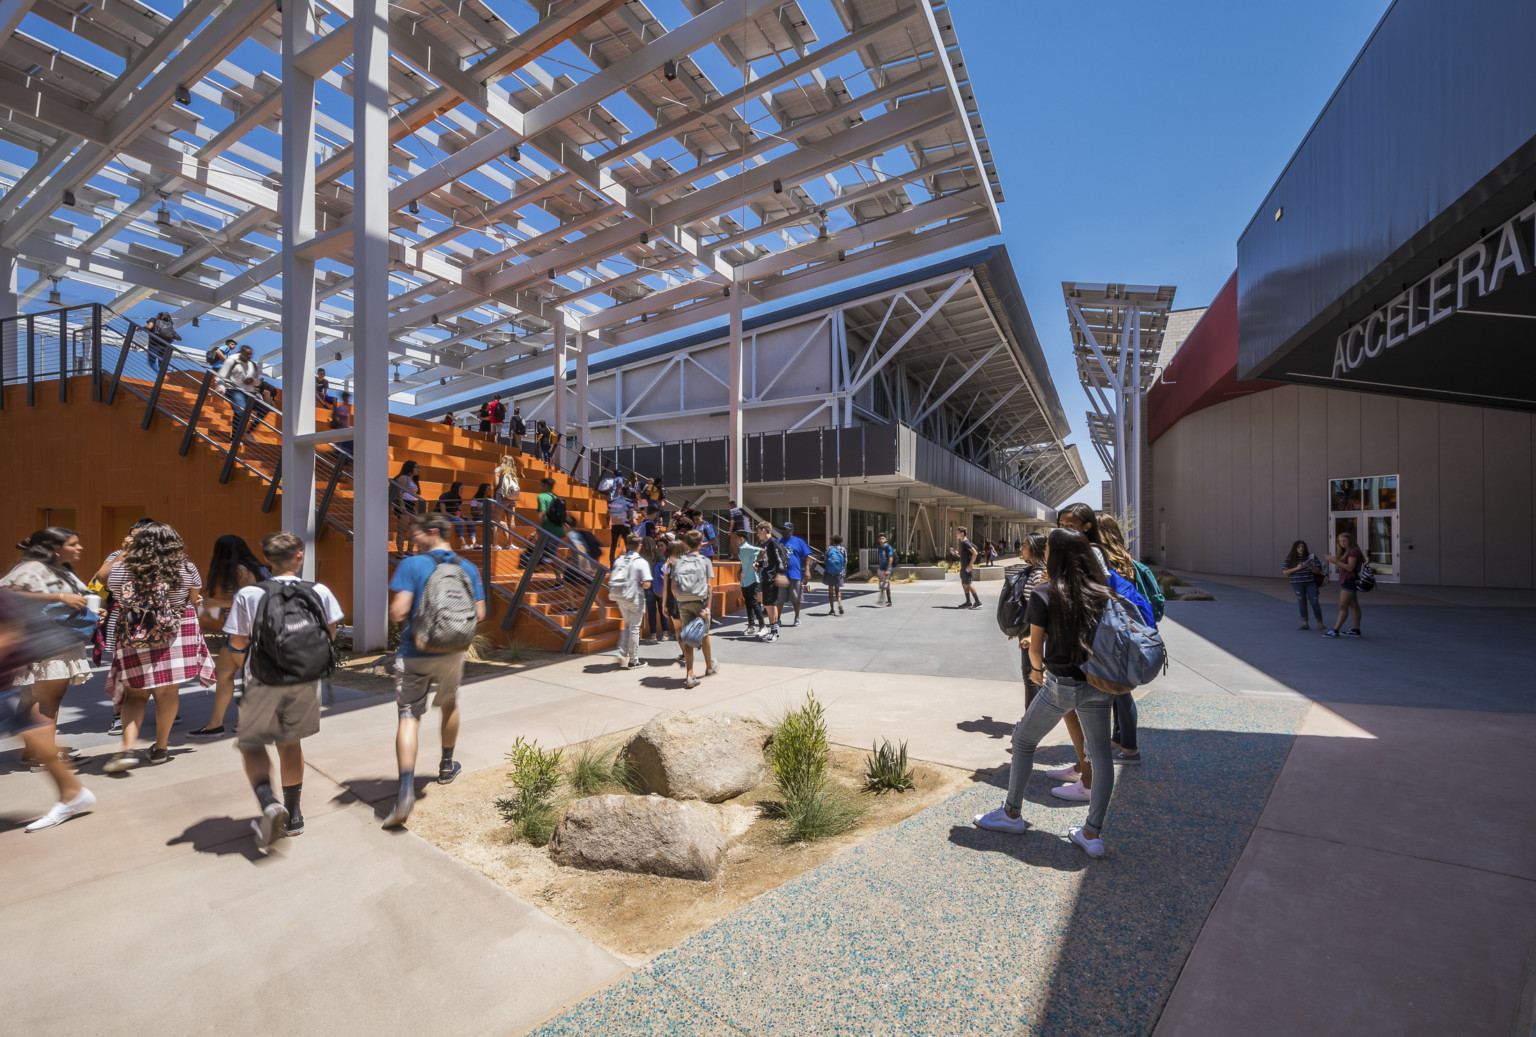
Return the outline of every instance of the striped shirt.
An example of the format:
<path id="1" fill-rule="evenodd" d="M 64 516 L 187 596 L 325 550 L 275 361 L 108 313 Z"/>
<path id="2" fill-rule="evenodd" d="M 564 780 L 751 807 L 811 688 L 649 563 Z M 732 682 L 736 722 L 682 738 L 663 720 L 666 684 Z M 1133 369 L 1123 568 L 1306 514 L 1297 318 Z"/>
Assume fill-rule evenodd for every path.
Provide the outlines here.
<path id="1" fill-rule="evenodd" d="M 1322 564 L 1315 554 L 1310 554 L 1304 559 L 1297 562 L 1303 566 L 1288 576 L 1291 584 L 1308 584 L 1314 582 L 1314 570 L 1308 566 L 1315 566 L 1318 570 L 1322 570 Z M 1291 567 L 1282 560 L 1282 570 Z"/>

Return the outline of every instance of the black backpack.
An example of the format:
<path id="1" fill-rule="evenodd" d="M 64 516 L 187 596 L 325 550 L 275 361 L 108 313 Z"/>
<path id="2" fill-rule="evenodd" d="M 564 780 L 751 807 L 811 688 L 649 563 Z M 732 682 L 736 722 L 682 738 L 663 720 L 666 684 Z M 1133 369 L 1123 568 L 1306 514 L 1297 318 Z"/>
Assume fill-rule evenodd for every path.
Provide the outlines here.
<path id="1" fill-rule="evenodd" d="M 999 630 L 1011 639 L 1021 638 L 1028 630 L 1026 615 L 1030 591 L 1027 584 L 1038 567 L 1026 565 L 1017 567 L 1009 567 L 1005 574 L 1004 586 L 999 596 L 996 614 Z"/>
<path id="2" fill-rule="evenodd" d="M 256 611 L 252 628 L 250 655 L 251 676 L 257 681 L 268 686 L 288 686 L 321 679 L 331 674 L 336 664 L 336 652 L 327 627 L 322 605 L 312 583 L 300 581 L 269 580 L 258 584 L 266 592 Z"/>
<path id="3" fill-rule="evenodd" d="M 552 500 L 546 512 L 548 520 L 557 525 L 563 525 L 567 518 L 567 508 L 563 499 L 552 494 Z"/>

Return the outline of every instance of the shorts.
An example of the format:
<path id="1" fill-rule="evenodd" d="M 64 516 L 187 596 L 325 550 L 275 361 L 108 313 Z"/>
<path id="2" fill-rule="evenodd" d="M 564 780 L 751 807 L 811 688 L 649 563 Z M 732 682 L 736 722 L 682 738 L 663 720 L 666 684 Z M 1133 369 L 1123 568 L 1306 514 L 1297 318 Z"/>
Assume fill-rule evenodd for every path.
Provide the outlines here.
<path id="1" fill-rule="evenodd" d="M 969 570 L 962 569 L 960 572 L 960 579 L 963 586 L 970 586 L 973 581 L 973 573 Z"/>
<path id="2" fill-rule="evenodd" d="M 435 682 L 436 692 L 431 705 L 445 709 L 456 706 L 457 694 L 461 682 L 465 653 L 454 652 L 440 655 L 397 655 L 394 665 L 398 714 L 402 718 L 413 717 L 419 719 L 426 711 L 428 694 Z"/>
<path id="3" fill-rule="evenodd" d="M 240 705 L 239 722 L 236 744 L 239 749 L 258 749 L 271 744 L 291 744 L 318 733 L 320 725 L 320 680 L 309 681 L 294 685 L 276 686 L 265 685 L 248 676 Z"/>
<path id="4" fill-rule="evenodd" d="M 824 577 L 824 585 L 828 588 L 841 588 L 845 577 L 841 574 L 826 574 Z"/>
<path id="5" fill-rule="evenodd" d="M 14 688 L 0 689 L 0 738 L 17 736 L 26 731 L 42 726 L 43 722 L 34 708 L 34 700 L 30 688 Z"/>
<path id="6" fill-rule="evenodd" d="M 892 572 L 887 571 L 878 571 L 877 576 L 879 589 L 886 590 L 890 588 Z"/>
<path id="7" fill-rule="evenodd" d="M 765 607 L 776 607 L 779 601 L 780 589 L 773 577 L 759 580 L 760 594 L 760 602 Z"/>
<path id="8" fill-rule="evenodd" d="M 791 578 L 789 585 L 785 590 L 785 596 L 787 603 L 792 603 L 797 609 L 802 605 L 805 584 L 803 579 L 797 579 Z"/>
<path id="9" fill-rule="evenodd" d="M 703 614 L 707 603 L 702 600 L 692 600 L 678 599 L 679 621 L 682 626 L 686 626 L 690 622 Z"/>

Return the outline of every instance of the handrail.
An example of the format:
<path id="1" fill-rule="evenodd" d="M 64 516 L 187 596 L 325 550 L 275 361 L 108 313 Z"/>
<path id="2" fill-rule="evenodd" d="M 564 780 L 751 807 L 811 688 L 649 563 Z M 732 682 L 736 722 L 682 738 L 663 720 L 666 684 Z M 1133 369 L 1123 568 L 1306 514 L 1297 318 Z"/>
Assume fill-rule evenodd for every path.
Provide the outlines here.
<path id="1" fill-rule="evenodd" d="M 213 377 L 212 371 L 206 373 L 200 387 L 181 443 L 178 452 L 180 456 L 186 456 L 190 449 L 210 388 Z"/>

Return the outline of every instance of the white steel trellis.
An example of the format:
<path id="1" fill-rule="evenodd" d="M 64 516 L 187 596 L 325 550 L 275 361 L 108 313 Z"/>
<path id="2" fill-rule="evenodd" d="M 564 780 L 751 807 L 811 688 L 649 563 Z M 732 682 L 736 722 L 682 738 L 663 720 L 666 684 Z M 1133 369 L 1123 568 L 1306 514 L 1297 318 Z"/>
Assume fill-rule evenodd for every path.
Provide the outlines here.
<path id="1" fill-rule="evenodd" d="M 1080 381 L 1093 409 L 1087 414 L 1090 440 L 1110 476 L 1114 512 L 1122 518 L 1129 549 L 1139 558 L 1142 522 L 1141 489 L 1144 396 L 1156 376 L 1156 366 L 1176 288 L 1172 287 L 1074 282 L 1063 282 L 1062 286 Z"/>

